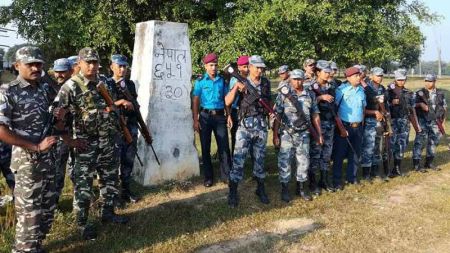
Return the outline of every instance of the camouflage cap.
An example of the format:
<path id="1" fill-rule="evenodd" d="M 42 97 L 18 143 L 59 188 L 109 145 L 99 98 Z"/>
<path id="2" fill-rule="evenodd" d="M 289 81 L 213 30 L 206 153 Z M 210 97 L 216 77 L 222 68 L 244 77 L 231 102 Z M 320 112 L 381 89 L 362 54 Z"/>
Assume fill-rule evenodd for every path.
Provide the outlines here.
<path id="1" fill-rule="evenodd" d="M 54 61 L 53 70 L 58 72 L 61 71 L 66 71 L 70 70 L 72 66 L 67 58 L 61 58 Z"/>
<path id="2" fill-rule="evenodd" d="M 21 62 L 25 64 L 38 62 L 39 63 L 44 63 L 43 56 L 40 49 L 38 47 L 30 46 L 24 46 L 16 51 L 15 56 L 16 62 Z"/>
<path id="3" fill-rule="evenodd" d="M 126 56 L 119 54 L 115 54 L 111 56 L 111 62 L 114 63 L 115 63 L 121 66 L 128 66 L 128 64 L 127 60 L 128 60 Z"/>
<path id="4" fill-rule="evenodd" d="M 367 69 L 367 67 L 366 66 L 361 64 L 357 64 L 357 65 L 352 66 L 358 68 L 359 68 L 361 72 L 361 73 L 366 71 Z"/>
<path id="5" fill-rule="evenodd" d="M 308 59 L 306 59 L 303 64 L 304 67 L 309 66 L 307 65 L 315 64 L 315 60 L 310 58 Z"/>
<path id="6" fill-rule="evenodd" d="M 78 55 L 79 59 L 79 60 L 88 61 L 99 61 L 99 57 L 97 52 L 93 49 L 89 47 L 87 47 L 80 50 Z"/>
<path id="7" fill-rule="evenodd" d="M 264 60 L 261 56 L 257 55 L 252 55 L 249 59 L 249 64 L 252 65 L 256 66 L 257 67 L 266 68 L 266 66 L 264 62 Z"/>
<path id="8" fill-rule="evenodd" d="M 278 74 L 281 74 L 286 72 L 289 71 L 289 66 L 287 65 L 283 65 L 279 67 L 278 70 Z"/>
<path id="9" fill-rule="evenodd" d="M 73 68 L 74 65 L 77 64 L 78 58 L 78 56 L 71 56 L 67 58 L 70 63 L 72 68 Z"/>
<path id="10" fill-rule="evenodd" d="M 394 71 L 394 79 L 397 80 L 405 80 L 407 79 L 406 70 L 402 69 L 396 69 L 398 70 Z"/>
<path id="11" fill-rule="evenodd" d="M 372 75 L 377 76 L 383 76 L 384 74 L 384 70 L 382 68 L 378 67 L 375 67 L 370 70 L 370 71 Z"/>
<path id="12" fill-rule="evenodd" d="M 315 68 L 323 71 L 327 73 L 333 72 L 332 71 L 332 70 L 329 62 L 325 60 L 318 60 L 315 66 L 317 67 Z"/>
<path id="13" fill-rule="evenodd" d="M 432 73 L 428 73 L 427 75 L 426 73 L 425 80 L 426 81 L 433 82 L 437 80 L 437 76 L 436 75 Z"/>
<path id="14" fill-rule="evenodd" d="M 290 71 L 290 78 L 293 79 L 305 79 L 305 74 L 303 70 L 297 69 L 293 69 L 295 70 Z"/>

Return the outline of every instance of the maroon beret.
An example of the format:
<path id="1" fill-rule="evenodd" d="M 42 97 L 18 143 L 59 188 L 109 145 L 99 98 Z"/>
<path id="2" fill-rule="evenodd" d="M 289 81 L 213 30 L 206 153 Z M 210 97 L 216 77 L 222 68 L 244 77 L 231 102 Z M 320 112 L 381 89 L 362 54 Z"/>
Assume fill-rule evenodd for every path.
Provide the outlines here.
<path id="1" fill-rule="evenodd" d="M 346 69 L 345 72 L 345 76 L 348 77 L 349 77 L 353 75 L 358 74 L 360 73 L 360 69 L 356 67 L 350 67 Z"/>
<path id="2" fill-rule="evenodd" d="M 214 53 L 211 53 L 207 54 L 203 59 L 203 63 L 205 64 L 209 64 L 207 63 L 213 62 L 217 63 L 218 59 L 217 55 Z"/>
<path id="3" fill-rule="evenodd" d="M 249 56 L 243 55 L 244 56 L 240 56 L 237 60 L 237 65 L 248 65 L 249 63 Z"/>

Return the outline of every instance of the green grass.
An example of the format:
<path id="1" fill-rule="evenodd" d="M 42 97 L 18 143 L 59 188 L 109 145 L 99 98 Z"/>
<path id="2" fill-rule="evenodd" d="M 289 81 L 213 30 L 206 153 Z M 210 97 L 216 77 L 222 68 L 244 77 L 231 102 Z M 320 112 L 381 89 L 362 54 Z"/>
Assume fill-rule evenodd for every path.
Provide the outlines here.
<path id="1" fill-rule="evenodd" d="M 296 197 L 293 202 L 286 204 L 280 201 L 276 154 L 272 144 L 270 134 L 268 140 L 266 166 L 268 172 L 267 189 L 272 204 L 264 205 L 259 203 L 254 194 L 255 184 L 251 178 L 251 169 L 247 161 L 245 180 L 239 187 L 241 203 L 238 209 L 231 209 L 226 205 L 227 185 L 220 183 L 209 189 L 203 188 L 201 176 L 182 182 L 170 182 L 161 186 L 149 188 L 133 185 L 143 198 L 141 202 L 118 211 L 131 217 L 130 223 L 124 226 L 114 225 L 99 226 L 99 238 L 91 243 L 82 241 L 76 230 L 72 209 L 72 187 L 68 179 L 61 201 L 60 211 L 57 212 L 54 227 L 45 243 L 46 248 L 52 252 L 192 252 L 208 246 L 265 231 L 270 228 L 272 222 L 280 219 L 304 217 L 313 219 L 319 226 L 315 231 L 299 236 L 271 236 L 262 242 L 256 242 L 241 248 L 234 249 L 233 252 L 300 252 L 304 251 L 323 252 L 443 252 L 448 249 L 446 242 L 450 240 L 450 202 L 448 198 L 450 191 L 450 167 L 448 158 L 447 139 L 443 139 L 439 145 L 436 161 L 443 171 L 424 174 L 411 173 L 409 177 L 394 179 L 387 183 L 376 181 L 372 184 L 350 186 L 340 193 L 326 193 L 312 202 L 305 202 Z M 1 227 L 0 252 L 9 252 L 14 237 L 11 227 Z M 5 223 L 5 218 L 11 221 L 11 206 L 8 210 L 0 210 L 0 225 Z M 450 78 L 438 82 L 438 86 L 447 90 L 446 96 L 450 99 Z M 423 81 L 411 78 L 406 85 L 412 89 L 422 87 Z M 411 153 L 412 143 L 410 141 L 404 164 L 408 168 L 411 164 Z M 95 221 L 98 215 L 94 209 L 92 217 Z M 212 153 L 217 149 L 213 138 Z M 196 144 L 199 151 L 199 139 L 196 133 Z M 413 129 L 409 140 L 414 138 Z M 291 182 L 291 193 L 295 185 Z M 218 167 L 216 159 L 213 164 Z"/>

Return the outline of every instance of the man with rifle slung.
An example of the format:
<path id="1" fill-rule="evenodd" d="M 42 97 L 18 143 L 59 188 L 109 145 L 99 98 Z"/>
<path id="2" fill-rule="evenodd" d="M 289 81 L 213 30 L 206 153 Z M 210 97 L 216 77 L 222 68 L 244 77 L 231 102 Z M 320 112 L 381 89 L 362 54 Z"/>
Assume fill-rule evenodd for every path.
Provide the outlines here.
<path id="1" fill-rule="evenodd" d="M 367 105 L 365 111 L 365 119 L 364 124 L 362 148 L 361 163 L 363 179 L 369 181 L 370 181 L 377 175 L 379 166 L 378 165 L 381 159 L 380 152 L 380 148 L 381 140 L 384 134 L 390 134 L 385 132 L 383 126 L 385 123 L 389 127 L 388 113 L 386 111 L 384 116 L 381 108 L 385 109 L 384 95 L 386 91 L 384 87 L 381 83 L 383 79 L 384 71 L 379 66 L 371 69 L 370 79 L 362 80 L 361 83 L 365 91 Z"/>
<path id="2" fill-rule="evenodd" d="M 117 186 L 118 180 L 118 148 L 115 142 L 119 131 L 117 122 L 120 122 L 126 137 L 131 138 L 123 119 L 116 107 L 133 110 L 132 103 L 123 99 L 113 102 L 113 98 L 117 95 L 112 91 L 108 91 L 104 83 L 98 79 L 99 57 L 96 51 L 91 48 L 84 48 L 79 51 L 79 59 L 80 73 L 70 78 L 61 88 L 58 94 L 60 107 L 65 108 L 71 113 L 73 120 L 72 124 L 75 138 L 86 140 L 91 144 L 85 149 L 75 149 L 74 180 L 74 208 L 76 216 L 76 221 L 82 236 L 86 240 L 96 239 L 96 232 L 92 224 L 88 223 L 89 208 L 92 197 L 93 178 L 95 171 L 99 177 L 99 183 L 101 202 L 101 222 L 127 223 L 129 218 L 115 214 L 114 209 L 114 201 L 118 194 Z"/>
<path id="3" fill-rule="evenodd" d="M 119 146 L 120 158 L 120 163 L 119 167 L 121 187 L 121 200 L 125 203 L 136 203 L 139 199 L 136 195 L 132 193 L 130 188 L 131 178 L 135 156 L 137 149 L 137 145 L 138 127 L 136 110 L 140 108 L 134 108 L 134 110 L 122 110 L 122 114 L 124 115 L 126 121 L 126 125 L 132 136 L 132 140 L 129 144 L 123 137 L 117 140 Z M 111 63 L 110 68 L 114 74 L 106 80 L 106 84 L 109 90 L 113 90 L 117 95 L 116 100 L 124 99 L 130 102 L 137 99 L 137 94 L 134 82 L 125 78 L 128 70 L 128 64 L 127 59 L 125 56 L 118 54 L 111 55 Z M 128 98 L 126 95 L 132 96 Z"/>
<path id="4" fill-rule="evenodd" d="M 233 159 L 232 169 L 230 171 L 228 203 L 230 207 L 237 207 L 239 201 L 237 192 L 238 184 L 243 178 L 244 163 L 248 152 L 251 146 L 253 151 L 254 163 L 253 174 L 256 178 L 258 184 L 256 194 L 262 203 L 267 204 L 270 202 L 265 191 L 264 181 L 265 175 L 264 162 L 268 132 L 268 128 L 267 115 L 273 106 L 270 103 L 271 98 L 270 85 L 270 81 L 262 75 L 266 67 L 262 56 L 254 55 L 249 58 L 249 75 L 246 80 L 238 75 L 234 75 L 239 80 L 226 96 L 225 101 L 226 105 L 230 106 L 233 102 L 236 96 L 239 95 L 239 126 L 236 135 L 236 144 Z"/>
<path id="5" fill-rule="evenodd" d="M 395 81 L 388 86 L 387 91 L 387 101 L 389 105 L 389 111 L 391 111 L 393 135 L 391 138 L 391 142 L 392 156 L 394 160 L 394 166 L 389 177 L 403 176 L 407 175 L 402 169 L 401 163 L 404 156 L 404 153 L 407 147 L 410 128 L 409 120 L 418 134 L 421 130 L 417 120 L 416 113 L 414 109 L 415 104 L 413 92 L 405 87 L 405 85 L 407 78 L 405 69 L 399 69 L 394 72 L 394 77 Z"/>
<path id="6" fill-rule="evenodd" d="M 436 153 L 436 148 L 442 136 L 445 135 L 445 122 L 447 111 L 447 105 L 444 91 L 436 88 L 436 75 L 432 74 L 427 74 L 425 77 L 425 87 L 419 90 L 415 94 L 415 109 L 417 113 L 419 124 L 422 129 L 422 132 L 416 134 L 413 150 L 413 165 L 415 170 L 418 171 L 424 172 L 428 169 L 438 170 L 438 167 L 433 166 L 432 162 Z M 421 154 L 425 144 L 427 141 L 426 152 L 426 156 L 424 168 L 420 167 Z"/>
<path id="7" fill-rule="evenodd" d="M 323 144 L 323 140 L 321 133 L 319 111 L 314 93 L 303 88 L 303 82 L 305 79 L 305 75 L 303 71 L 299 69 L 295 69 L 289 73 L 289 83 L 281 86 L 276 100 L 275 111 L 283 123 L 282 126 L 279 121 L 275 120 L 273 131 L 274 132 L 273 139 L 274 146 L 281 148 L 278 154 L 278 164 L 281 186 L 281 199 L 286 202 L 290 202 L 291 198 L 289 193 L 288 186 L 291 176 L 291 166 L 293 155 L 295 156 L 297 174 L 296 179 L 297 185 L 296 194 L 308 201 L 312 200 L 309 190 L 306 184 L 308 177 L 310 142 L 310 135 L 308 131 L 309 127 L 313 124 L 319 135 L 319 145 Z M 280 137 L 278 135 L 281 126 Z"/>
<path id="8" fill-rule="evenodd" d="M 347 158 L 348 160 L 347 171 L 346 175 L 348 184 L 357 184 L 357 166 L 361 151 L 362 135 L 362 124 L 364 117 L 364 111 L 366 104 L 366 97 L 363 89 L 360 84 L 360 69 L 355 67 L 350 67 L 345 70 L 346 81 L 336 89 L 336 94 L 335 103 L 337 106 L 337 114 L 342 121 L 347 134 L 344 133 L 336 135 L 334 147 L 333 180 L 335 190 L 343 190 L 342 177 L 342 170 L 343 160 Z"/>
<path id="9" fill-rule="evenodd" d="M 316 197 L 321 194 L 321 189 L 327 191 L 331 191 L 332 187 L 329 181 L 329 173 L 333 146 L 336 121 L 337 116 L 335 112 L 335 103 L 334 105 L 336 87 L 328 82 L 332 71 L 331 67 L 329 62 L 324 60 L 318 60 L 315 67 L 315 73 L 316 79 L 312 80 L 309 87 L 315 94 L 319 110 L 321 130 L 323 137 L 323 145 L 318 145 L 317 142 L 311 142 L 310 160 L 311 160 L 309 172 L 310 188 Z M 341 122 L 340 123 L 340 130 L 346 131 Z M 320 172 L 320 178 L 317 183 L 316 176 Z"/>

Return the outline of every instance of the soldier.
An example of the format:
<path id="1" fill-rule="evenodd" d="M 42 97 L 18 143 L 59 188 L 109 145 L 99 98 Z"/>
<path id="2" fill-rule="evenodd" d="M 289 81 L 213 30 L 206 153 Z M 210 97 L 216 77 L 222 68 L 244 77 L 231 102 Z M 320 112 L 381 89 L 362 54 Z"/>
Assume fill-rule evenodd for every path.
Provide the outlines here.
<path id="1" fill-rule="evenodd" d="M 58 140 L 55 151 L 56 155 L 55 167 L 56 167 L 55 181 L 56 187 L 55 185 L 57 197 L 56 203 L 58 203 L 63 187 L 64 187 L 65 173 L 66 168 L 69 155 L 69 148 L 62 140 Z M 69 60 L 65 58 L 55 60 L 53 68 L 56 83 L 48 85 L 48 92 L 50 97 L 50 101 L 53 102 L 60 89 L 65 82 L 71 77 L 72 73 L 72 69 Z M 65 128 L 68 129 L 68 127 Z"/>
<path id="2" fill-rule="evenodd" d="M 278 73 L 280 80 L 280 84 L 279 82 L 278 88 L 279 88 L 287 84 L 289 84 L 289 66 L 287 65 L 283 65 L 278 68 Z"/>
<path id="3" fill-rule="evenodd" d="M 427 74 L 425 77 L 425 87 L 416 92 L 415 109 L 417 113 L 418 119 L 422 132 L 416 134 L 413 151 L 413 166 L 416 171 L 426 172 L 426 169 L 438 170 L 438 167 L 433 166 L 432 162 L 436 153 L 436 147 L 438 144 L 440 139 L 445 132 L 445 124 L 447 109 L 447 105 L 444 91 L 436 88 L 436 75 L 432 74 Z M 426 157 L 424 168 L 420 168 L 421 153 L 427 140 Z"/>
<path id="4" fill-rule="evenodd" d="M 231 134 L 232 146 L 232 150 L 231 154 L 234 154 L 234 151 L 236 139 L 236 134 L 238 126 L 238 124 L 239 118 L 238 120 L 239 97 L 236 97 L 231 107 L 232 126 L 230 130 Z M 240 56 L 237 60 L 237 64 L 239 73 L 242 77 L 247 78 L 248 74 L 248 68 L 249 56 L 243 55 L 244 56 Z M 234 77 L 232 77 L 229 84 L 229 91 L 233 88 L 235 84 L 238 80 Z"/>
<path id="5" fill-rule="evenodd" d="M 118 175 L 118 147 L 115 142 L 118 131 L 118 120 L 96 88 L 99 82 L 98 77 L 99 58 L 97 52 L 90 48 L 82 48 L 78 54 L 80 73 L 72 77 L 62 86 L 58 95 L 60 107 L 67 108 L 73 117 L 74 136 L 78 139 L 86 140 L 90 143 L 86 149 L 75 149 L 74 180 L 74 209 L 76 213 L 76 221 L 82 236 L 86 240 L 95 239 L 96 235 L 94 227 L 88 223 L 89 206 L 92 196 L 93 176 L 95 171 L 98 175 L 99 179 L 100 196 L 102 200 L 101 207 L 101 218 L 102 222 L 124 223 L 128 222 L 128 218 L 114 214 L 114 200 L 118 193 L 117 187 Z M 122 99 L 114 102 L 115 106 L 129 109 L 133 108 L 131 103 Z"/>
<path id="6" fill-rule="evenodd" d="M 19 74 L 16 80 L 1 86 L 0 101 L 0 140 L 12 146 L 12 153 L 11 168 L 14 172 L 16 177 L 15 196 L 15 208 L 17 221 L 16 225 L 15 244 L 13 252 L 43 252 L 42 243 L 51 227 L 55 206 L 55 194 L 54 173 L 51 148 L 56 142 L 56 136 L 44 136 L 43 130 L 51 116 L 48 111 L 50 104 L 46 91 L 40 81 L 43 63 L 43 56 L 37 47 L 27 47 L 17 49 L 15 66 Z"/>
<path id="7" fill-rule="evenodd" d="M 131 192 L 130 187 L 132 171 L 137 148 L 138 125 L 136 111 L 122 111 L 126 118 L 127 127 L 131 134 L 133 139 L 132 143 L 127 144 L 124 138 L 119 139 L 118 143 L 120 151 L 120 170 L 119 168 L 122 189 L 121 194 L 121 199 L 126 203 L 135 203 L 140 199 Z M 127 100 L 123 90 L 127 90 L 135 101 L 137 98 L 137 94 L 134 82 L 125 78 L 127 73 L 128 64 L 127 59 L 124 55 L 116 54 L 111 56 L 111 63 L 110 68 L 113 73 L 112 77 L 108 78 L 106 82 L 110 90 L 114 90 L 114 93 L 118 94 L 116 99 L 122 99 Z M 133 109 L 137 110 L 140 108 L 135 108 Z"/>
<path id="8" fill-rule="evenodd" d="M 227 106 L 231 105 L 238 93 L 240 97 L 239 110 L 239 125 L 236 136 L 236 145 L 233 160 L 232 168 L 230 172 L 229 189 L 228 203 L 230 207 L 237 207 L 239 201 L 237 193 L 238 183 L 242 180 L 244 164 L 247 154 L 250 148 L 253 150 L 253 175 L 255 176 L 258 185 L 256 193 L 262 203 L 267 204 L 270 202 L 265 191 L 264 182 L 265 175 L 264 164 L 268 130 L 267 114 L 258 99 L 254 100 L 255 95 L 259 97 L 268 104 L 270 100 L 270 81 L 262 75 L 266 67 L 262 56 L 254 55 L 249 58 L 249 75 L 247 78 L 248 84 L 252 90 L 248 90 L 243 83 L 237 82 L 224 99 Z M 250 93 L 254 91 L 259 94 Z"/>
<path id="9" fill-rule="evenodd" d="M 305 73 L 305 77 L 306 77 L 305 81 L 310 81 L 315 78 L 315 67 L 316 61 L 313 59 L 309 58 L 304 61 L 303 66 Z"/>
<path id="10" fill-rule="evenodd" d="M 379 96 L 384 94 L 385 90 L 381 84 L 384 73 L 382 68 L 373 68 L 372 71 L 371 80 L 365 80 L 365 74 L 361 75 L 361 84 L 364 89 L 366 96 L 366 101 L 367 105 L 365 111 L 365 117 L 363 133 L 361 164 L 363 179 L 370 181 L 375 177 L 378 170 L 379 156 L 380 142 L 383 131 L 382 123 L 381 122 L 384 118 L 379 109 Z M 364 74 L 365 65 L 361 65 L 360 71 Z M 378 137 L 378 145 L 375 144 Z"/>
<path id="11" fill-rule="evenodd" d="M 328 62 L 324 60 L 318 60 L 315 67 L 316 75 L 315 73 L 316 78 L 311 82 L 310 90 L 315 92 L 316 98 L 320 112 L 321 131 L 323 134 L 323 145 L 318 145 L 317 142 L 311 142 L 311 151 L 310 149 L 311 160 L 309 173 L 310 183 L 310 188 L 316 196 L 320 195 L 322 189 L 330 192 L 332 188 L 328 181 L 330 165 L 334 139 L 335 125 L 335 120 L 333 110 L 335 110 L 334 103 L 336 87 L 328 82 L 330 75 L 332 71 Z M 320 179 L 317 183 L 316 174 L 320 172 Z"/>
<path id="12" fill-rule="evenodd" d="M 275 119 L 273 133 L 273 145 L 280 148 L 278 155 L 278 166 L 280 175 L 281 189 L 281 199 L 286 202 L 290 202 L 291 198 L 289 194 L 288 185 L 291 175 L 291 167 L 292 155 L 295 155 L 297 168 L 297 174 L 296 179 L 297 183 L 296 194 L 308 201 L 312 200 L 308 188 L 305 184 L 308 178 L 310 136 L 308 130 L 311 125 L 311 117 L 315 128 L 320 136 L 320 146 L 323 142 L 320 125 L 319 111 L 314 93 L 303 89 L 303 83 L 305 76 L 303 71 L 298 68 L 290 72 L 289 84 L 285 84 L 279 88 L 279 93 L 276 99 L 275 110 L 280 117 L 283 124 L 281 127 L 281 139 L 277 134 L 280 127 L 280 122 Z"/>
<path id="13" fill-rule="evenodd" d="M 331 84 L 335 87 L 339 87 L 342 83 L 342 81 L 336 78 L 337 73 L 338 71 L 338 67 L 336 63 L 332 61 L 330 62 L 330 66 L 332 70 L 331 74 L 330 72 L 330 77 L 328 81 Z"/>
<path id="14" fill-rule="evenodd" d="M 353 184 L 357 184 L 357 166 L 361 152 L 362 134 L 362 124 L 364 117 L 364 109 L 366 105 L 366 97 L 363 89 L 360 84 L 360 70 L 354 66 L 346 69 L 345 74 L 347 81 L 337 88 L 335 102 L 338 109 L 338 115 L 341 119 L 344 126 L 347 132 L 347 136 L 336 135 L 334 146 L 333 179 L 335 190 L 342 190 L 343 186 L 341 182 L 342 174 L 342 169 L 343 159 L 348 158 L 347 172 L 346 174 L 348 183 Z"/>
<path id="15" fill-rule="evenodd" d="M 390 177 L 400 176 L 398 175 L 404 176 L 405 174 L 402 169 L 401 164 L 407 146 L 410 128 L 408 118 L 414 107 L 414 96 L 413 92 L 406 88 L 405 85 L 407 77 L 406 75 L 406 71 L 402 69 L 399 69 L 394 72 L 395 81 L 388 86 L 387 92 L 388 96 L 387 99 L 389 106 L 390 113 L 391 111 L 393 135 L 391 139 L 392 155 L 394 159 L 394 166 L 390 174 Z"/>
<path id="16" fill-rule="evenodd" d="M 221 173 L 221 180 L 225 182 L 229 173 L 231 160 L 229 147 L 227 125 L 232 127 L 232 119 L 230 113 L 230 105 L 225 106 L 224 98 L 228 91 L 228 87 L 225 83 L 223 78 L 217 73 L 217 66 L 218 58 L 216 54 L 211 53 L 202 58 L 206 72 L 202 77 L 196 80 L 193 92 L 193 110 L 194 130 L 200 134 L 200 138 L 202 150 L 202 156 L 204 171 L 204 187 L 211 187 L 213 184 L 213 171 L 210 152 L 211 142 L 211 134 L 214 132 L 217 144 L 219 156 Z"/>

